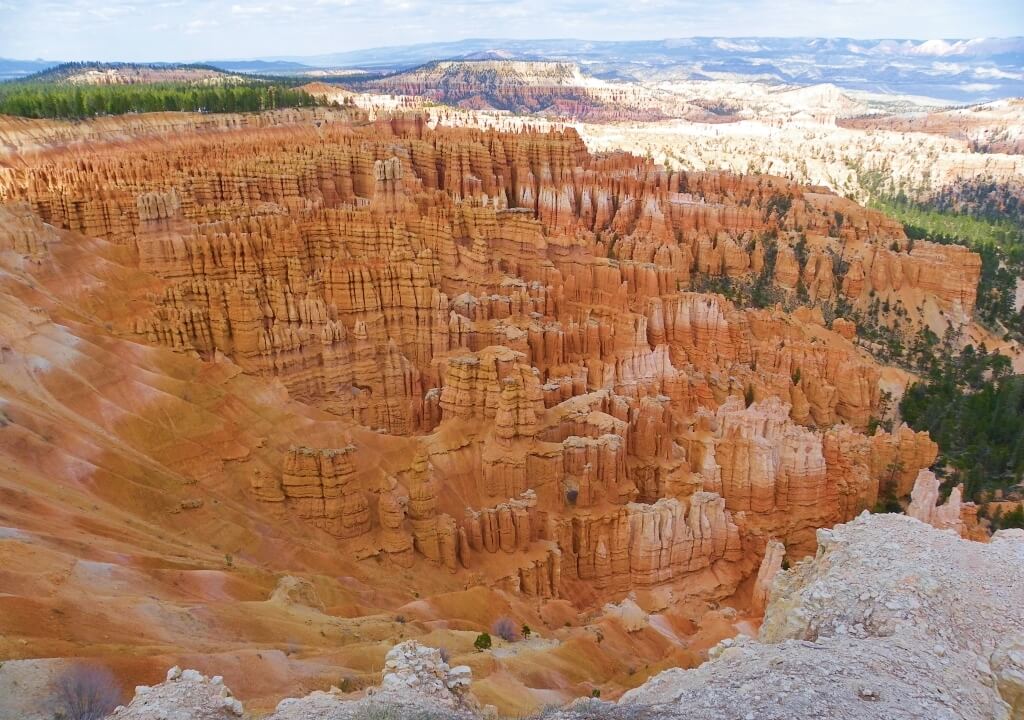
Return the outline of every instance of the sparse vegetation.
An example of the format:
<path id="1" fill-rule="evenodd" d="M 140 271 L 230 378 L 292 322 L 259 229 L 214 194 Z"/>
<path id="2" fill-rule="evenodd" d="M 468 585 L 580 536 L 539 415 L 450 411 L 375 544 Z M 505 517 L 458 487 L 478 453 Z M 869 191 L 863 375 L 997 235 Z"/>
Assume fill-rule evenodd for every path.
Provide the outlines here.
<path id="1" fill-rule="evenodd" d="M 352 720 L 450 720 L 452 714 L 439 710 L 431 710 L 414 708 L 404 705 L 393 703 L 384 703 L 372 702 L 359 707 L 352 716 Z"/>
<path id="2" fill-rule="evenodd" d="M 485 631 L 477 636 L 474 642 L 474 647 L 479 651 L 490 649 L 492 646 L 492 640 L 490 634 Z"/>
<path id="3" fill-rule="evenodd" d="M 528 717 L 527 720 L 550 720 L 556 717 L 560 720 L 655 720 L 659 714 L 652 708 L 645 705 L 629 704 L 625 705 L 601 701 L 596 696 L 575 702 L 571 706 L 562 708 L 556 706 L 548 707 Z"/>
<path id="4" fill-rule="evenodd" d="M 763 265 L 761 270 L 755 277 L 733 278 L 721 276 L 698 275 L 693 278 L 693 288 L 695 292 L 718 293 L 738 305 L 746 307 L 767 308 L 780 302 L 789 305 L 786 301 L 785 292 L 775 284 L 774 276 L 778 253 L 778 241 L 773 233 L 766 233 L 759 239 L 763 253 Z M 753 252 L 754 244 L 747 249 Z"/>
<path id="5" fill-rule="evenodd" d="M 773 237 L 767 235 L 762 238 L 763 256 L 763 266 L 761 271 L 757 276 L 751 288 L 750 295 L 750 304 L 758 308 L 764 308 L 777 303 L 782 293 L 774 283 L 774 275 L 778 254 L 778 247 L 777 240 Z"/>
<path id="6" fill-rule="evenodd" d="M 53 689 L 55 716 L 61 720 L 100 720 L 105 717 L 120 703 L 121 689 L 113 674 L 107 668 L 86 664 L 75 664 L 64 671 L 54 680 Z"/>
<path id="7" fill-rule="evenodd" d="M 510 617 L 504 616 L 494 621 L 492 625 L 491 632 L 495 635 L 508 642 L 512 642 L 518 640 L 519 636 L 516 624 Z"/>
<path id="8" fill-rule="evenodd" d="M 1004 513 L 1001 507 L 997 507 L 991 514 L 987 513 L 984 507 L 979 511 L 979 516 L 988 517 L 992 531 L 1003 529 L 1015 528 L 1024 529 L 1024 504 L 1017 504 L 1016 508 Z"/>
<path id="9" fill-rule="evenodd" d="M 786 216 L 792 206 L 792 198 L 787 195 L 783 195 L 780 193 L 775 193 L 768 201 L 765 206 L 765 219 L 770 218 L 773 214 L 780 220 Z"/>

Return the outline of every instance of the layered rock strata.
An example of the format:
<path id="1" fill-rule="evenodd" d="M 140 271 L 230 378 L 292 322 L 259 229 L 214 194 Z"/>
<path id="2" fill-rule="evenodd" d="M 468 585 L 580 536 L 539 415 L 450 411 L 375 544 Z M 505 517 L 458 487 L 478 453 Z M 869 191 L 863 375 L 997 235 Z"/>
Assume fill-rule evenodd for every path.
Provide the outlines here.
<path id="1" fill-rule="evenodd" d="M 961 248 L 908 240 L 899 224 L 839 197 L 772 177 L 670 171 L 628 154 L 590 155 L 574 130 L 508 132 L 429 126 L 423 116 L 396 114 L 374 120 L 318 111 L 240 121 L 177 123 L 161 143 L 100 133 L 91 145 L 26 154 L 23 162 L 0 168 L 0 198 L 13 218 L 0 236 L 2 247 L 35 262 L 50 252 L 42 223 L 66 229 L 83 244 L 103 242 L 106 255 L 137 267 L 140 278 L 124 289 L 90 287 L 92 308 L 116 301 L 124 312 L 108 313 L 111 331 L 243 372 L 353 430 L 306 442 L 267 434 L 251 470 L 251 497 L 325 532 L 354 558 L 378 557 L 403 570 L 420 562 L 530 596 L 602 603 L 633 588 L 692 582 L 696 592 L 725 595 L 756 568 L 768 540 L 777 537 L 794 557 L 814 551 L 814 530 L 850 519 L 884 495 L 907 496 L 919 469 L 935 461 L 935 444 L 907 428 L 868 437 L 861 433 L 881 410 L 880 367 L 857 346 L 854 322 L 830 317 L 839 299 L 861 309 L 889 293 L 917 301 L 880 320 L 920 328 L 934 308 L 964 319 L 972 310 L 980 259 Z M 780 304 L 755 310 L 694 287 L 758 281 L 770 284 Z"/>

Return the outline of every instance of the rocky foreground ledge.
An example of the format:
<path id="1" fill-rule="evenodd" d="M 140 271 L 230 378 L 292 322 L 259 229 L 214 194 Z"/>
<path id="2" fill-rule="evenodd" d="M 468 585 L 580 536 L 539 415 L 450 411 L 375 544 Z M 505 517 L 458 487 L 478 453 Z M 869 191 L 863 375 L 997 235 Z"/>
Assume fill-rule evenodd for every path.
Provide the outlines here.
<path id="1" fill-rule="evenodd" d="M 586 718 L 690 720 L 781 720 L 818 718 L 834 720 L 1018 720 L 1024 718 L 1024 530 L 998 531 L 989 543 L 972 542 L 905 516 L 864 514 L 849 523 L 818 532 L 818 553 L 775 578 L 759 639 L 726 640 L 711 651 L 711 659 L 694 670 L 666 670 L 613 703 L 586 700 L 542 714 L 548 720 L 582 720 Z M 388 655 L 381 685 L 356 700 L 335 690 L 282 701 L 270 720 L 346 720 L 352 718 L 476 719 L 491 714 L 472 700 L 469 667 L 448 667 L 437 650 L 410 641 L 396 646 Z M 218 679 L 174 668 L 164 684 L 138 690 L 132 703 L 112 714 L 118 720 L 235 720 L 245 711 Z"/>

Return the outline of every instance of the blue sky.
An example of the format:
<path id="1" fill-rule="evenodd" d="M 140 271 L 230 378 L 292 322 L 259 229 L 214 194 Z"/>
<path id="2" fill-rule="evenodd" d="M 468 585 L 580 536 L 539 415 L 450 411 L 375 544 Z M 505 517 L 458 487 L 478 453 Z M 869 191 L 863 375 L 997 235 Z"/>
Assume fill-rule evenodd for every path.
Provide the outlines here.
<path id="1" fill-rule="evenodd" d="M 1024 0 L 460 0 L 454 3 L 437 0 L 0 0 L 0 57 L 82 60 L 193 60 L 317 54 L 379 46 L 454 40 L 469 37 L 623 39 L 655 39 L 694 36 L 811 36 L 941 38 L 1024 35 Z"/>

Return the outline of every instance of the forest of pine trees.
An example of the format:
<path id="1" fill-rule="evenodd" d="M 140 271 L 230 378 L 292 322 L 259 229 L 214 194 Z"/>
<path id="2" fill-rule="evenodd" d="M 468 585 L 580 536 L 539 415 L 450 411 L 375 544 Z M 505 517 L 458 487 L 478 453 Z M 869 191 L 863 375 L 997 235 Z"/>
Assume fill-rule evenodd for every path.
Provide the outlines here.
<path id="1" fill-rule="evenodd" d="M 936 465 L 937 474 L 945 473 L 949 486 L 963 482 L 967 499 L 978 498 L 989 490 L 1008 488 L 1020 482 L 1024 473 L 1024 376 L 1012 374 L 1009 357 L 968 345 L 958 354 L 954 354 L 955 341 L 947 337 L 932 355 L 921 381 L 911 386 L 900 403 L 901 416 L 914 430 L 927 430 L 940 447 L 940 456 Z"/>
<path id="2" fill-rule="evenodd" d="M 210 86 L 187 83 L 171 83 L 124 85 L 70 85 L 41 82 L 15 82 L 0 84 L 0 113 L 32 118 L 79 119 L 101 115 L 167 111 L 220 112 L 251 112 L 281 108 L 315 106 L 325 102 L 301 90 L 284 85 L 253 81 L 248 83 Z"/>

